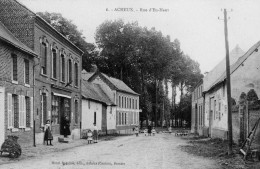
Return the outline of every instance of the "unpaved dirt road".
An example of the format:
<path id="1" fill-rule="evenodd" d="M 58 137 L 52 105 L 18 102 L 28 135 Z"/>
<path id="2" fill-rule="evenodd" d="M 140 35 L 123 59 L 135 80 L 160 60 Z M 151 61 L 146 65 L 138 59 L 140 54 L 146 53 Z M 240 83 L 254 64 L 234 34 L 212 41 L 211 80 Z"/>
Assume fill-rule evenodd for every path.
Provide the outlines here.
<path id="1" fill-rule="evenodd" d="M 162 133 L 155 136 L 145 136 L 142 134 L 138 137 L 133 136 L 117 137 L 115 140 L 103 141 L 96 144 L 87 145 L 70 149 L 62 152 L 57 152 L 40 156 L 33 158 L 9 164 L 0 165 L 0 169 L 27 169 L 31 168 L 36 169 L 80 169 L 91 168 L 104 169 L 108 168 L 137 169 L 215 169 L 220 168 L 215 161 L 201 157 L 197 157 L 186 153 L 186 152 L 181 151 L 179 145 L 185 145 L 187 142 L 171 134 Z"/>

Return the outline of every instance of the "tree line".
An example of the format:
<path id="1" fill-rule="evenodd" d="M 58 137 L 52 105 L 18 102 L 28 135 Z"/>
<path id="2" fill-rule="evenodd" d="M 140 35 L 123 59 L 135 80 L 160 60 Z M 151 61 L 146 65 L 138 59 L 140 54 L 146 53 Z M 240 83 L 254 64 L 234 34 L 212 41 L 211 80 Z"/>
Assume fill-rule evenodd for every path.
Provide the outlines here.
<path id="1" fill-rule="evenodd" d="M 199 63 L 193 60 L 181 50 L 180 43 L 178 39 L 171 41 L 170 36 L 166 36 L 154 28 L 141 27 L 137 22 L 125 23 L 122 19 L 114 20 L 108 20 L 99 25 L 96 30 L 95 37 L 95 44 L 87 43 L 83 34 L 71 20 L 68 20 L 58 13 L 39 12 L 39 15 L 73 43 L 85 52 L 82 58 L 82 68 L 88 71 L 92 69 L 93 65 L 97 66 L 98 70 L 108 75 L 122 80 L 136 92 L 140 94 L 140 109 L 142 109 L 142 113 L 140 113 L 140 121 L 144 122 L 152 121 L 156 126 L 161 125 L 164 119 L 168 125 L 171 119 L 180 119 L 175 122 L 174 126 L 182 126 L 183 119 L 190 124 L 191 118 L 191 91 L 198 81 L 203 77 L 199 67 Z M 180 102 L 176 104 L 176 90 L 180 89 Z M 169 98 L 169 87 L 172 87 L 172 98 Z"/>

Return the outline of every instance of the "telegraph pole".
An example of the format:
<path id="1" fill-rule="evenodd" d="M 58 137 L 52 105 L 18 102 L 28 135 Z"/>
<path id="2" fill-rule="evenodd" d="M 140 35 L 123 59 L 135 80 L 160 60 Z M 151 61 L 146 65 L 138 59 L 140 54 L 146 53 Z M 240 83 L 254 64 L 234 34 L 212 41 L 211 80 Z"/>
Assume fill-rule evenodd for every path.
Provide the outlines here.
<path id="1" fill-rule="evenodd" d="M 226 74 L 227 92 L 227 96 L 228 114 L 228 153 L 229 155 L 233 153 L 232 148 L 233 139 L 232 126 L 232 120 L 231 103 L 231 92 L 230 75 L 230 71 L 229 54 L 229 49 L 228 36 L 227 19 L 227 12 L 225 8 L 224 11 L 224 23 L 225 39 L 226 57 Z"/>

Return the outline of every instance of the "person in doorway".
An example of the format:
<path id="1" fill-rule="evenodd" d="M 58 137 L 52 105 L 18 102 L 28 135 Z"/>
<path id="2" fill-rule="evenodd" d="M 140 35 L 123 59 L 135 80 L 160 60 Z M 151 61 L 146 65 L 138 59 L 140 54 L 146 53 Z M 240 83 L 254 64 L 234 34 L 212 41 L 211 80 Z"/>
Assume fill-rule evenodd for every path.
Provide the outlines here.
<path id="1" fill-rule="evenodd" d="M 64 122 L 63 127 L 64 125 L 64 138 L 68 138 L 66 137 L 71 134 L 70 129 L 70 121 L 68 116 L 65 116 L 64 120 L 63 124 Z"/>
<path id="2" fill-rule="evenodd" d="M 135 126 L 135 131 L 136 137 L 138 137 L 139 131 L 139 127 L 137 126 Z"/>
<path id="3" fill-rule="evenodd" d="M 51 142 L 53 140 L 53 136 L 51 131 L 51 127 L 50 120 L 47 120 L 45 125 L 44 128 L 44 145 L 46 140 L 47 144 L 47 146 L 48 144 L 49 146 L 48 141 L 50 142 L 50 146 L 53 146 Z"/>
<path id="4" fill-rule="evenodd" d="M 152 136 L 151 135 L 152 126 L 150 125 L 148 125 L 148 136 Z"/>
<path id="5" fill-rule="evenodd" d="M 93 142 L 96 143 L 98 142 L 98 129 L 95 123 L 93 123 L 94 127 L 93 128 Z"/>

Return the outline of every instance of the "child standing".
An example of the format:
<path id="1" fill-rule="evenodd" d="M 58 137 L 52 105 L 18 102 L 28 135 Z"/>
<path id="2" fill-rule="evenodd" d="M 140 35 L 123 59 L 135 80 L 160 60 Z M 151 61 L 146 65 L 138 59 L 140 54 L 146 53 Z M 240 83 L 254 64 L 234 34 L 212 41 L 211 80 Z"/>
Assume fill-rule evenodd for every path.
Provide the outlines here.
<path id="1" fill-rule="evenodd" d="M 92 134 L 91 130 L 88 130 L 87 136 L 88 144 L 90 144 L 92 142 L 93 138 L 92 139 Z"/>
<path id="2" fill-rule="evenodd" d="M 139 131 L 138 125 L 137 127 L 136 125 L 135 130 L 136 137 L 138 137 Z"/>
<path id="3" fill-rule="evenodd" d="M 48 144 L 49 146 L 48 141 L 50 142 L 50 146 L 53 146 L 51 142 L 53 140 L 53 136 L 51 130 L 50 120 L 47 120 L 45 125 L 44 128 L 44 144 L 46 140 L 47 144 L 47 146 Z"/>
<path id="4" fill-rule="evenodd" d="M 146 130 L 148 129 L 144 129 L 144 135 L 146 136 L 148 131 Z"/>
<path id="5" fill-rule="evenodd" d="M 154 127 L 153 126 L 152 133 L 154 137 L 156 132 L 156 131 Z"/>

